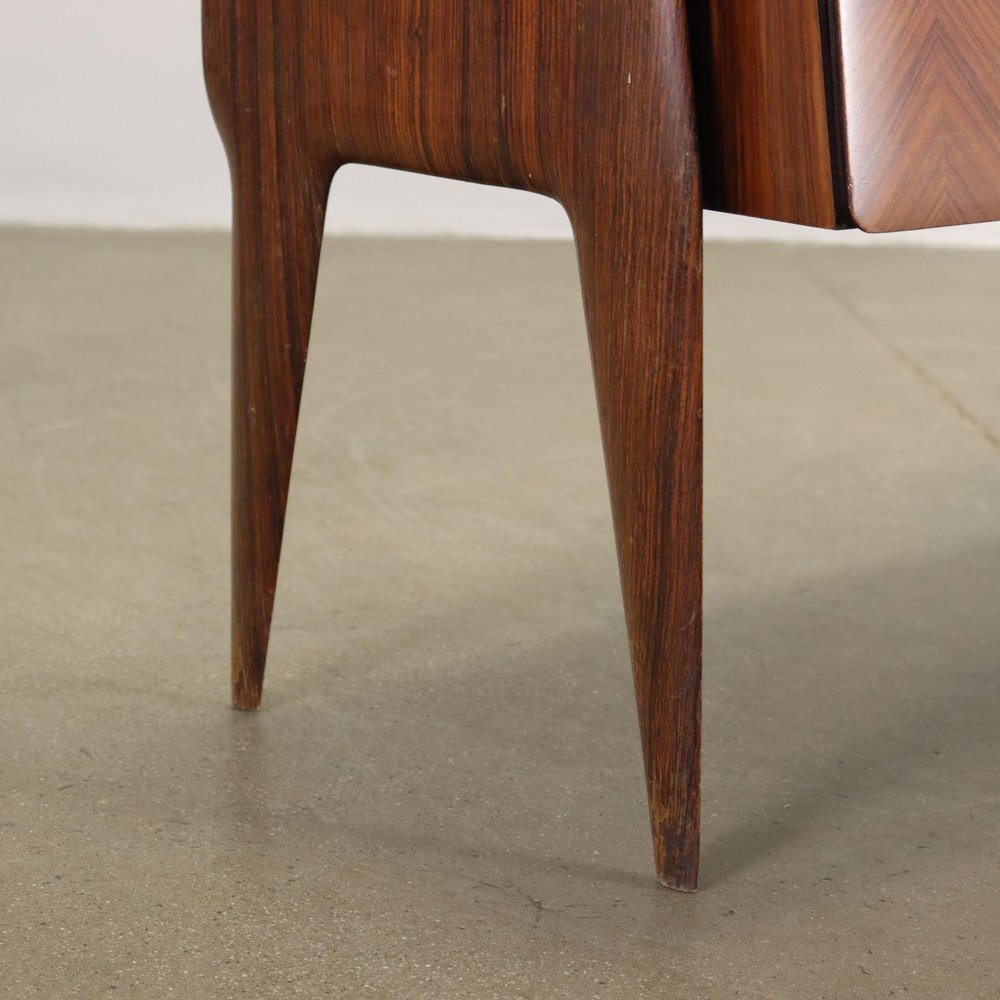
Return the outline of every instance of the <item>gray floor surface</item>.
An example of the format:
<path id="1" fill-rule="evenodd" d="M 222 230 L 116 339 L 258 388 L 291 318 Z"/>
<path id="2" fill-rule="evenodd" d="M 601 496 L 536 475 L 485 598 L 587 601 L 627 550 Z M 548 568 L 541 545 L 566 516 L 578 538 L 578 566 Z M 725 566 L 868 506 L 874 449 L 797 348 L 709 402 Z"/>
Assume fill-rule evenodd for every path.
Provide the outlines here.
<path id="1" fill-rule="evenodd" d="M 639 998 L 778 1000 L 1000 998 L 1000 252 L 710 246 L 707 261 L 705 725 L 703 891 L 689 897 L 659 888 L 652 874 L 639 749 L 608 506 L 573 250 L 568 243 L 330 240 L 325 252 L 263 712 L 243 715 L 228 708 L 228 237 L 4 230 L 0 248 L 0 996 L 60 998 Z"/>

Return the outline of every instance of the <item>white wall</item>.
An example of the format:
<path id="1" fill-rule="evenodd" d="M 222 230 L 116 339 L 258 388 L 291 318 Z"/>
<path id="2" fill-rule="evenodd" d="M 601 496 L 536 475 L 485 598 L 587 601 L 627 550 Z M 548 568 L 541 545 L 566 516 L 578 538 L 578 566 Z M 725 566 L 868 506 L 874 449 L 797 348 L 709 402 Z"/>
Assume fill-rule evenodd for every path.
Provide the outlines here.
<path id="1" fill-rule="evenodd" d="M 0 6 L 0 222 L 128 227 L 224 227 L 229 223 L 228 177 L 223 154 L 208 111 L 201 78 L 199 0 L 4 0 Z M 338 231 L 385 233 L 450 233 L 509 236 L 567 236 L 566 219 L 557 204 L 537 196 L 360 167 L 348 167 L 337 177 L 331 202 L 330 227 Z M 790 240 L 874 241 L 860 234 L 834 234 L 713 214 L 706 219 L 709 236 Z M 999 224 L 877 239 L 1000 245 Z"/>

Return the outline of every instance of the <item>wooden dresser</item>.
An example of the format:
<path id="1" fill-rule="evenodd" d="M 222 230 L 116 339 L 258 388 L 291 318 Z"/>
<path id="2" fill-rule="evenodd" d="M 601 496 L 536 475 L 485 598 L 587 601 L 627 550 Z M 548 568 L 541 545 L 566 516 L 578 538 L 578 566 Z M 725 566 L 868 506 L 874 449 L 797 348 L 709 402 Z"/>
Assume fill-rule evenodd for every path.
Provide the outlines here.
<path id="1" fill-rule="evenodd" d="M 575 235 L 619 557 L 657 878 L 672 889 L 695 889 L 699 864 L 702 611 L 702 206 L 822 227 L 895 230 L 1000 219 L 1000 0 L 250 0 L 203 0 L 204 57 L 209 98 L 230 163 L 234 204 L 232 697 L 239 709 L 260 706 L 328 192 L 338 168 L 363 163 L 544 193 L 564 205 Z"/>

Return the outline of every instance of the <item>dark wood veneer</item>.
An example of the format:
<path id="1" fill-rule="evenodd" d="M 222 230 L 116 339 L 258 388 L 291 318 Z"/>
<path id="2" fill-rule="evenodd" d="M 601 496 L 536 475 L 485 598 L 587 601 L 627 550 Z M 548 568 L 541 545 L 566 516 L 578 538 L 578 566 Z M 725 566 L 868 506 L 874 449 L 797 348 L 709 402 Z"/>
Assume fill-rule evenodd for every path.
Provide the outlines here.
<path id="1" fill-rule="evenodd" d="M 827 228 L 836 228 L 835 165 L 832 158 L 824 59 L 824 24 L 815 0 L 689 0 L 706 207 L 752 216 Z"/>
<path id="2" fill-rule="evenodd" d="M 707 0 L 690 0 L 707 207 L 828 228 L 850 225 L 881 232 L 1000 219 L 1000 6 L 993 0 Z"/>

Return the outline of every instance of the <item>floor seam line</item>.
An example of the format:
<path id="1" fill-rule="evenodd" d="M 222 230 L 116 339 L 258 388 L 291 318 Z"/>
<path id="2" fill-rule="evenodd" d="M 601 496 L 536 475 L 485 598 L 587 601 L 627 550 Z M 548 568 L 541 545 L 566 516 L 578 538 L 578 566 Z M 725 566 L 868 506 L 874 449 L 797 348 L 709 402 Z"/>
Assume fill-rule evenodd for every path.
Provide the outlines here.
<path id="1" fill-rule="evenodd" d="M 899 361 L 923 384 L 934 391 L 964 422 L 970 426 L 994 449 L 1000 450 L 1000 437 L 956 396 L 951 391 L 943 382 L 936 378 L 918 361 L 900 348 L 875 325 L 845 296 L 836 288 L 827 284 L 813 276 L 815 284 L 824 291 L 869 333 L 894 357 Z"/>

